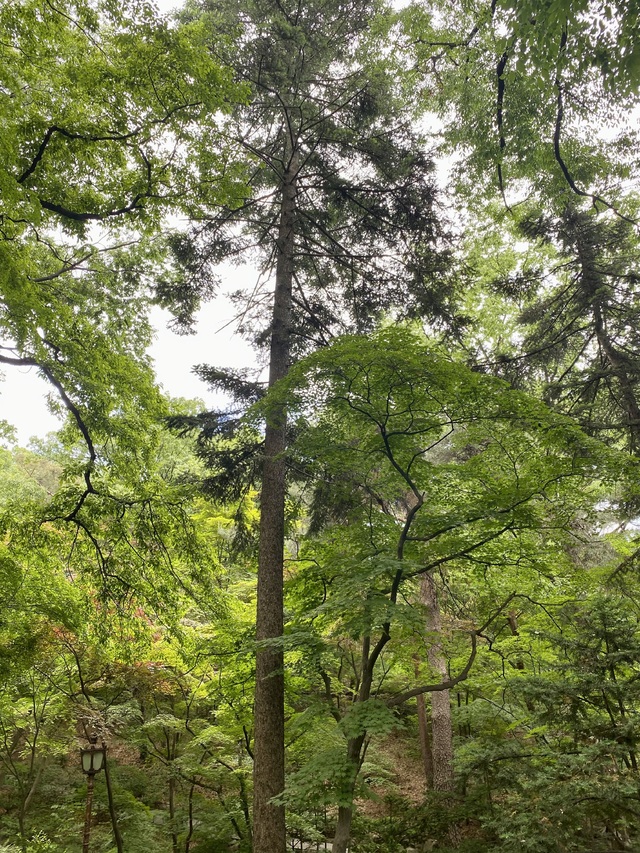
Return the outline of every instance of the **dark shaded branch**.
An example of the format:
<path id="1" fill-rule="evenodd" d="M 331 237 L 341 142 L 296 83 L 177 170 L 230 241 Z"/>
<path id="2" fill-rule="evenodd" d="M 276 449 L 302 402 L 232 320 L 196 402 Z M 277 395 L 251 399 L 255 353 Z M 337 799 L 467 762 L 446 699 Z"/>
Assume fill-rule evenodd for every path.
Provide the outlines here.
<path id="1" fill-rule="evenodd" d="M 481 627 L 470 632 L 471 646 L 471 652 L 469 658 L 462 671 L 456 676 L 438 684 L 423 685 L 412 689 L 392 698 L 386 702 L 388 707 L 394 707 L 410 699 L 428 692 L 437 692 L 450 689 L 467 678 L 477 655 L 477 640 L 499 615 L 510 602 L 518 595 L 514 590 L 502 603 L 494 613 Z"/>
<path id="2" fill-rule="evenodd" d="M 36 367 L 40 367 L 38 362 L 31 358 L 22 358 L 5 356 L 0 353 L 0 363 L 15 366 Z"/>
<path id="3" fill-rule="evenodd" d="M 508 54 L 506 50 L 502 55 L 497 66 L 496 71 L 498 83 L 496 121 L 498 130 L 500 153 L 497 166 L 499 187 L 505 207 L 509 210 L 510 209 L 505 197 L 502 163 L 503 155 L 506 144 L 503 127 L 503 112 L 505 85 L 504 73 L 508 59 Z"/>
<path id="4" fill-rule="evenodd" d="M 81 134 L 73 133 L 55 125 L 48 128 L 38 149 L 31 163 L 16 181 L 20 184 L 24 183 L 34 172 L 41 161 L 54 134 L 58 133 L 66 138 L 94 142 L 112 140 L 124 140 L 134 136 L 137 130 L 129 134 L 118 136 L 89 137 Z"/>
<path id="5" fill-rule="evenodd" d="M 37 278 L 31 279 L 35 283 L 46 283 L 54 280 L 79 267 L 92 256 L 93 252 L 90 252 L 80 257 L 76 262 L 68 262 L 64 267 L 53 273 Z"/>
<path id="6" fill-rule="evenodd" d="M 142 205 L 140 203 L 145 196 L 142 194 L 138 193 L 129 204 L 123 207 L 101 213 L 90 213 L 74 211 L 61 205 L 39 198 L 40 205 L 44 209 L 76 222 L 98 221 L 132 212 L 141 209 Z"/>
<path id="7" fill-rule="evenodd" d="M 78 408 L 67 394 L 62 384 L 54 375 L 49 367 L 39 364 L 39 368 L 48 380 L 57 390 L 67 410 L 71 413 L 86 444 L 89 454 L 89 461 L 84 470 L 85 489 L 74 509 L 63 520 L 70 521 L 75 519 L 88 495 L 96 492 L 91 480 L 91 475 L 97 456 L 93 442 L 88 428 Z"/>
<path id="8" fill-rule="evenodd" d="M 143 129 L 141 125 L 136 127 L 128 133 L 120 134 L 115 133 L 99 135 L 85 134 L 69 131 L 55 124 L 48 128 L 38 149 L 30 165 L 24 171 L 16 181 L 20 184 L 24 183 L 34 172 L 41 161 L 52 138 L 56 133 L 70 140 L 77 140 L 91 143 L 108 142 L 125 142 L 139 135 Z M 198 102 L 178 104 L 172 109 L 167 111 L 163 117 L 154 120 L 149 124 L 154 125 L 166 124 L 173 115 L 177 112 L 199 106 Z"/>
<path id="9" fill-rule="evenodd" d="M 583 190 L 578 186 L 562 156 L 560 145 L 562 126 L 564 115 L 564 88 L 558 74 L 555 81 L 557 92 L 557 113 L 553 141 L 555 158 L 569 187 L 576 195 L 591 199 L 593 204 L 596 209 L 598 203 L 611 211 L 623 220 L 635 225 L 637 220 L 627 216 L 619 211 L 617 207 L 599 195 Z M 560 44 L 560 54 L 564 51 L 567 40 L 567 32 L 564 28 Z"/>
<path id="10" fill-rule="evenodd" d="M 607 578 L 607 583 L 611 582 L 619 575 L 624 573 L 635 566 L 640 556 L 640 546 L 634 552 L 623 559 Z"/>
<path id="11" fill-rule="evenodd" d="M 250 737 L 247 729 L 244 723 L 242 727 L 243 732 L 245 747 L 247 753 L 252 760 L 254 759 L 254 754 L 250 742 Z"/>
<path id="12" fill-rule="evenodd" d="M 334 703 L 331 688 L 331 680 L 326 670 L 320 669 L 320 674 L 324 684 L 325 690 L 325 696 L 329 705 L 330 712 L 336 721 L 340 724 L 341 717 Z"/>
<path id="13" fill-rule="evenodd" d="M 456 552 L 442 557 L 419 569 L 405 574 L 403 578 L 408 579 L 432 571 L 445 563 L 467 555 L 477 549 L 499 537 L 504 533 L 513 528 L 513 524 L 509 523 L 503 527 L 471 545 Z"/>
<path id="14" fill-rule="evenodd" d="M 467 47 L 479 31 L 480 27 L 477 23 L 472 29 L 466 39 L 457 41 L 430 41 L 420 38 L 416 38 L 414 42 L 431 47 L 442 47 L 450 49 L 453 49 L 461 47 Z"/>

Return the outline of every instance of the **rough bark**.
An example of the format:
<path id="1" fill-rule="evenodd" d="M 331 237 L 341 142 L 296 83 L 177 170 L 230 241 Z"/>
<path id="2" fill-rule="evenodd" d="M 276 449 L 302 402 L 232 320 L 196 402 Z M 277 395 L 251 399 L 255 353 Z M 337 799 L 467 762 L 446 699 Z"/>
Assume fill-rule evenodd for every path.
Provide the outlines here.
<path id="1" fill-rule="evenodd" d="M 284 790 L 284 680 L 282 648 L 262 643 L 283 636 L 283 579 L 284 515 L 286 480 L 285 450 L 286 446 L 286 410 L 281 407 L 269 415 L 265 435 L 265 454 L 262 478 L 256 628 L 257 640 L 255 706 L 253 848 L 254 853 L 284 853 L 286 847 L 284 807 L 270 802 Z M 292 156 L 283 177 L 277 256 L 269 371 L 269 387 L 285 376 L 289 367 L 290 327 L 295 231 L 297 158 Z"/>
<path id="2" fill-rule="evenodd" d="M 420 694 L 416 697 L 418 720 L 420 749 L 424 768 L 426 785 L 427 789 L 433 789 L 433 758 L 432 751 L 430 727 L 426 709 L 425 694 Z M 414 658 L 414 669 L 417 683 L 419 683 L 420 669 L 418 657 Z"/>
<path id="3" fill-rule="evenodd" d="M 449 689 L 431 693 L 432 722 L 433 789 L 437 791 L 451 791 L 453 787 L 453 731 Z M 426 652 L 430 666 L 446 681 L 448 677 L 447 665 L 441 645 L 437 638 L 441 634 L 442 626 L 435 582 L 430 573 L 424 573 L 421 582 L 421 598 L 426 610 L 426 628 L 433 635 Z"/>
<path id="4" fill-rule="evenodd" d="M 433 776 L 433 790 L 445 794 L 452 794 L 454 786 L 453 747 L 453 729 L 449 689 L 431 692 L 432 719 L 431 717 Z M 432 636 L 428 646 L 427 655 L 430 666 L 435 670 L 444 682 L 449 679 L 447 664 L 439 638 L 442 633 L 442 625 L 436 585 L 432 573 L 424 573 L 421 580 L 421 598 L 426 610 L 426 627 Z M 460 833 L 458 824 L 452 823 L 447 833 L 449 842 L 452 846 L 457 846 L 460 841 Z M 445 797 L 445 802 L 450 804 L 451 798 Z"/>

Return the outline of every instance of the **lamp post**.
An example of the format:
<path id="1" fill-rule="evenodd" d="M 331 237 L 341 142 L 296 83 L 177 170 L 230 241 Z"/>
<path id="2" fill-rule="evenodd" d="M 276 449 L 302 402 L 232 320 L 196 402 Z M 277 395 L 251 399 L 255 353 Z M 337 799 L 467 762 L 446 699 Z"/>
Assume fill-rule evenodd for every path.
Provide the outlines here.
<path id="1" fill-rule="evenodd" d="M 89 853 L 89 847 L 91 816 L 94 782 L 95 774 L 103 768 L 104 764 L 106 748 L 104 746 L 97 746 L 97 737 L 92 735 L 89 739 L 90 747 L 80 750 L 82 770 L 87 776 L 87 795 L 83 836 L 83 840 L 82 853 Z"/>

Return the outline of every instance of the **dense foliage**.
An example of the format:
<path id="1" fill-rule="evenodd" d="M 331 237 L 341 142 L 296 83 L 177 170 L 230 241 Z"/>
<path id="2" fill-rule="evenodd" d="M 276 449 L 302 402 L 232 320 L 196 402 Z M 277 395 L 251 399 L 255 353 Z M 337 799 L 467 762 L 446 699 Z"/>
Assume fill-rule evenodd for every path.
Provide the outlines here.
<path id="1" fill-rule="evenodd" d="M 18 448 L 7 411 L 0 432 L 0 852 L 75 853 L 89 833 L 92 850 L 278 853 L 294 849 L 399 853 L 408 849 L 509 853 L 606 853 L 640 846 L 640 603 L 638 538 L 640 417 L 638 193 L 638 10 L 633 2 L 417 0 L 398 11 L 376 1 L 201 0 L 166 18 L 145 2 L 23 0 L 0 8 L 0 363 L 7 369 L 32 368 L 48 381 L 61 431 Z M 152 303 L 171 308 L 178 332 L 193 328 L 199 303 L 215 293 L 218 262 L 255 260 L 261 286 L 235 296 L 244 313 L 240 328 L 270 360 L 270 375 L 200 365 L 199 376 L 234 399 L 225 412 L 161 396 L 147 354 Z M 92 736 L 106 751 L 106 768 L 87 780 L 77 755 Z"/>

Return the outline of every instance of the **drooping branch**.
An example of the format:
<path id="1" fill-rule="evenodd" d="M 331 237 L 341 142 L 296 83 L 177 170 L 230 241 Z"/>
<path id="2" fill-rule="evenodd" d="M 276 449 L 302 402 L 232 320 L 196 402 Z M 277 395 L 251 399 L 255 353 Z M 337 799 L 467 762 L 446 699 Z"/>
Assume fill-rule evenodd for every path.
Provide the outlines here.
<path id="1" fill-rule="evenodd" d="M 91 435 L 79 409 L 71 399 L 60 382 L 47 365 L 37 364 L 38 368 L 58 392 L 65 407 L 73 417 L 80 432 L 86 444 L 89 454 L 89 459 L 84 471 L 85 489 L 74 508 L 63 520 L 73 522 L 89 494 L 95 494 L 96 490 L 91 481 L 91 475 L 97 456 Z"/>
<path id="2" fill-rule="evenodd" d="M 47 130 L 32 161 L 18 178 L 17 182 L 22 184 L 32 175 L 43 158 L 54 134 L 58 134 L 70 140 L 75 140 L 89 143 L 112 142 L 125 142 L 140 135 L 144 128 L 141 124 L 125 134 L 111 133 L 101 134 L 87 134 L 70 131 L 57 125 L 52 125 Z M 152 126 L 165 124 L 178 112 L 200 106 L 199 101 L 177 105 L 163 116 L 150 122 Z"/>
<path id="3" fill-rule="evenodd" d="M 506 143 L 503 126 L 503 115 L 505 84 L 504 74 L 509 56 L 506 50 L 502 55 L 497 65 L 496 71 L 497 77 L 497 99 L 496 122 L 498 130 L 500 153 L 497 166 L 499 187 L 505 207 L 510 211 L 510 208 L 506 200 L 502 167 L 502 161 Z"/>
<path id="4" fill-rule="evenodd" d="M 65 407 L 73 417 L 80 432 L 87 446 L 89 454 L 89 461 L 84 472 L 85 490 L 74 509 L 64 520 L 69 521 L 74 520 L 89 494 L 97 493 L 91 481 L 91 473 L 97 456 L 90 432 L 78 408 L 67 394 L 61 382 L 57 378 L 49 367 L 30 357 L 11 357 L 0 354 L 0 363 L 8 364 L 14 366 L 20 366 L 37 367 L 59 394 Z"/>
<path id="5" fill-rule="evenodd" d="M 90 142 L 115 141 L 124 141 L 134 136 L 139 132 L 139 128 L 127 134 L 121 135 L 91 136 L 70 132 L 58 126 L 54 125 L 48 128 L 36 153 L 31 163 L 16 180 L 20 184 L 24 183 L 35 171 L 42 159 L 53 136 L 57 133 L 71 140 L 80 140 Z"/>
<path id="6" fill-rule="evenodd" d="M 578 186 L 563 157 L 560 146 L 562 127 L 564 116 L 564 87 L 558 72 L 555 82 L 557 93 L 557 110 L 553 142 L 555 159 L 559 166 L 566 181 L 573 193 L 581 197 L 590 198 L 595 208 L 599 204 L 610 210 L 621 219 L 635 225 L 637 220 L 624 214 L 614 205 L 598 194 L 586 191 Z M 560 55 L 564 52 L 567 41 L 567 32 L 566 27 L 562 33 L 560 45 Z"/>
<path id="7" fill-rule="evenodd" d="M 459 683 L 467 679 L 475 660 L 477 653 L 477 638 L 481 637 L 483 633 L 503 611 L 513 599 L 518 595 L 514 590 L 502 603 L 498 608 L 481 627 L 470 632 L 471 648 L 470 655 L 463 669 L 457 676 L 436 684 L 423 685 L 404 692 L 386 701 L 387 707 L 394 707 L 410 699 L 428 692 L 436 692 L 451 689 Z"/>

